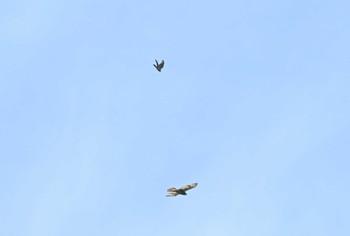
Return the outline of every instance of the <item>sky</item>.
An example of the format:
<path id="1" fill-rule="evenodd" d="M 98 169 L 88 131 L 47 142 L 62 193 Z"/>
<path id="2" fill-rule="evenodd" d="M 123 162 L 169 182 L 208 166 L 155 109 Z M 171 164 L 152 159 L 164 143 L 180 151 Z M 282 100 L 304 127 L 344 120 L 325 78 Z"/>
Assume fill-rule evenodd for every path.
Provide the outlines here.
<path id="1" fill-rule="evenodd" d="M 230 0 L 200 1 L 64 0 L 4 0 L 0 5 L 0 235 L 9 236 L 137 236 L 185 235 L 198 236 L 307 236 L 350 235 L 350 170 L 350 15 L 350 2 L 345 0 L 284 0 Z M 198 186 L 185 196 L 166 198 L 166 189 L 197 182 Z M 152 65 L 155 59 L 166 61 L 161 74 Z"/>

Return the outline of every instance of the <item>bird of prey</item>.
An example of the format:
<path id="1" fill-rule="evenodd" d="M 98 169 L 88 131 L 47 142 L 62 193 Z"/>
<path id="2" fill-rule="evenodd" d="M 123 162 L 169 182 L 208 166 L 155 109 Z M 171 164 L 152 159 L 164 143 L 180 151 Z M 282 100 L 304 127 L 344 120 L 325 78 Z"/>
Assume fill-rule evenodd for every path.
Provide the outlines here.
<path id="1" fill-rule="evenodd" d="M 156 69 L 160 72 L 161 72 L 161 70 L 164 66 L 164 60 L 160 61 L 162 62 L 160 63 L 159 64 L 157 60 L 154 61 L 156 61 L 156 64 L 157 65 L 153 64 Z"/>
<path id="2" fill-rule="evenodd" d="M 167 192 L 169 192 L 169 194 L 165 196 L 170 197 L 174 197 L 180 194 L 181 195 L 187 195 L 186 192 L 186 191 L 196 187 L 199 184 L 197 183 L 192 183 L 194 184 L 190 184 L 182 187 L 178 189 L 177 189 L 173 187 L 168 189 Z"/>

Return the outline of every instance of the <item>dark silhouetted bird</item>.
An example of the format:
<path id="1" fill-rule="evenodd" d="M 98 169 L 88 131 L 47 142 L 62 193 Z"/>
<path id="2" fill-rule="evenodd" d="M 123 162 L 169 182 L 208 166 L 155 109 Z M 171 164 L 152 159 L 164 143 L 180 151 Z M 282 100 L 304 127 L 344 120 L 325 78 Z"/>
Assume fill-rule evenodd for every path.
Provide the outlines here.
<path id="1" fill-rule="evenodd" d="M 178 189 L 177 189 L 173 187 L 168 189 L 168 190 L 166 191 L 170 193 L 167 195 L 165 196 L 170 197 L 174 197 L 180 194 L 181 195 L 187 195 L 186 192 L 187 191 L 191 189 L 196 187 L 199 184 L 197 183 L 192 183 L 194 184 L 190 184 L 182 187 Z"/>
<path id="2" fill-rule="evenodd" d="M 164 66 L 164 60 L 160 61 L 162 62 L 160 63 L 159 64 L 157 60 L 154 61 L 156 61 L 156 64 L 157 65 L 153 64 L 156 69 L 160 72 L 161 72 L 161 70 Z"/>

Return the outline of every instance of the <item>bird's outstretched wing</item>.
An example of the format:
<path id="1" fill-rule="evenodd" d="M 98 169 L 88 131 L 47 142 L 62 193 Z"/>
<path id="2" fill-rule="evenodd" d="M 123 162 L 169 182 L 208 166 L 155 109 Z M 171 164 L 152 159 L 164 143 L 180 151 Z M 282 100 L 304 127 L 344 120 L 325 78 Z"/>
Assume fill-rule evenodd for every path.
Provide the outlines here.
<path id="1" fill-rule="evenodd" d="M 196 187 L 198 184 L 199 183 L 195 183 L 191 184 L 181 187 L 180 190 L 186 191 Z"/>
<path id="2" fill-rule="evenodd" d="M 167 192 L 176 192 L 177 189 L 173 187 L 168 189 L 167 188 Z"/>
<path id="3" fill-rule="evenodd" d="M 168 197 L 174 197 L 178 195 L 178 193 L 176 192 L 171 192 L 167 195 L 165 196 Z"/>
<path id="4" fill-rule="evenodd" d="M 159 67 L 161 70 L 164 66 L 164 61 L 163 59 L 159 65 Z"/>

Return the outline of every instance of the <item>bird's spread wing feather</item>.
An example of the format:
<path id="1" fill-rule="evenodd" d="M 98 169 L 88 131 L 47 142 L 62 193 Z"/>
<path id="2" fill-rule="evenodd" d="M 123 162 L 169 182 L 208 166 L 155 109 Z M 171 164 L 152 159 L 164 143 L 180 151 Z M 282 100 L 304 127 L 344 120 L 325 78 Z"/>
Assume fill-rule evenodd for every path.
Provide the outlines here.
<path id="1" fill-rule="evenodd" d="M 198 184 L 199 183 L 194 183 L 192 184 L 191 184 L 184 186 L 180 188 L 181 190 L 186 191 L 196 187 Z"/>

